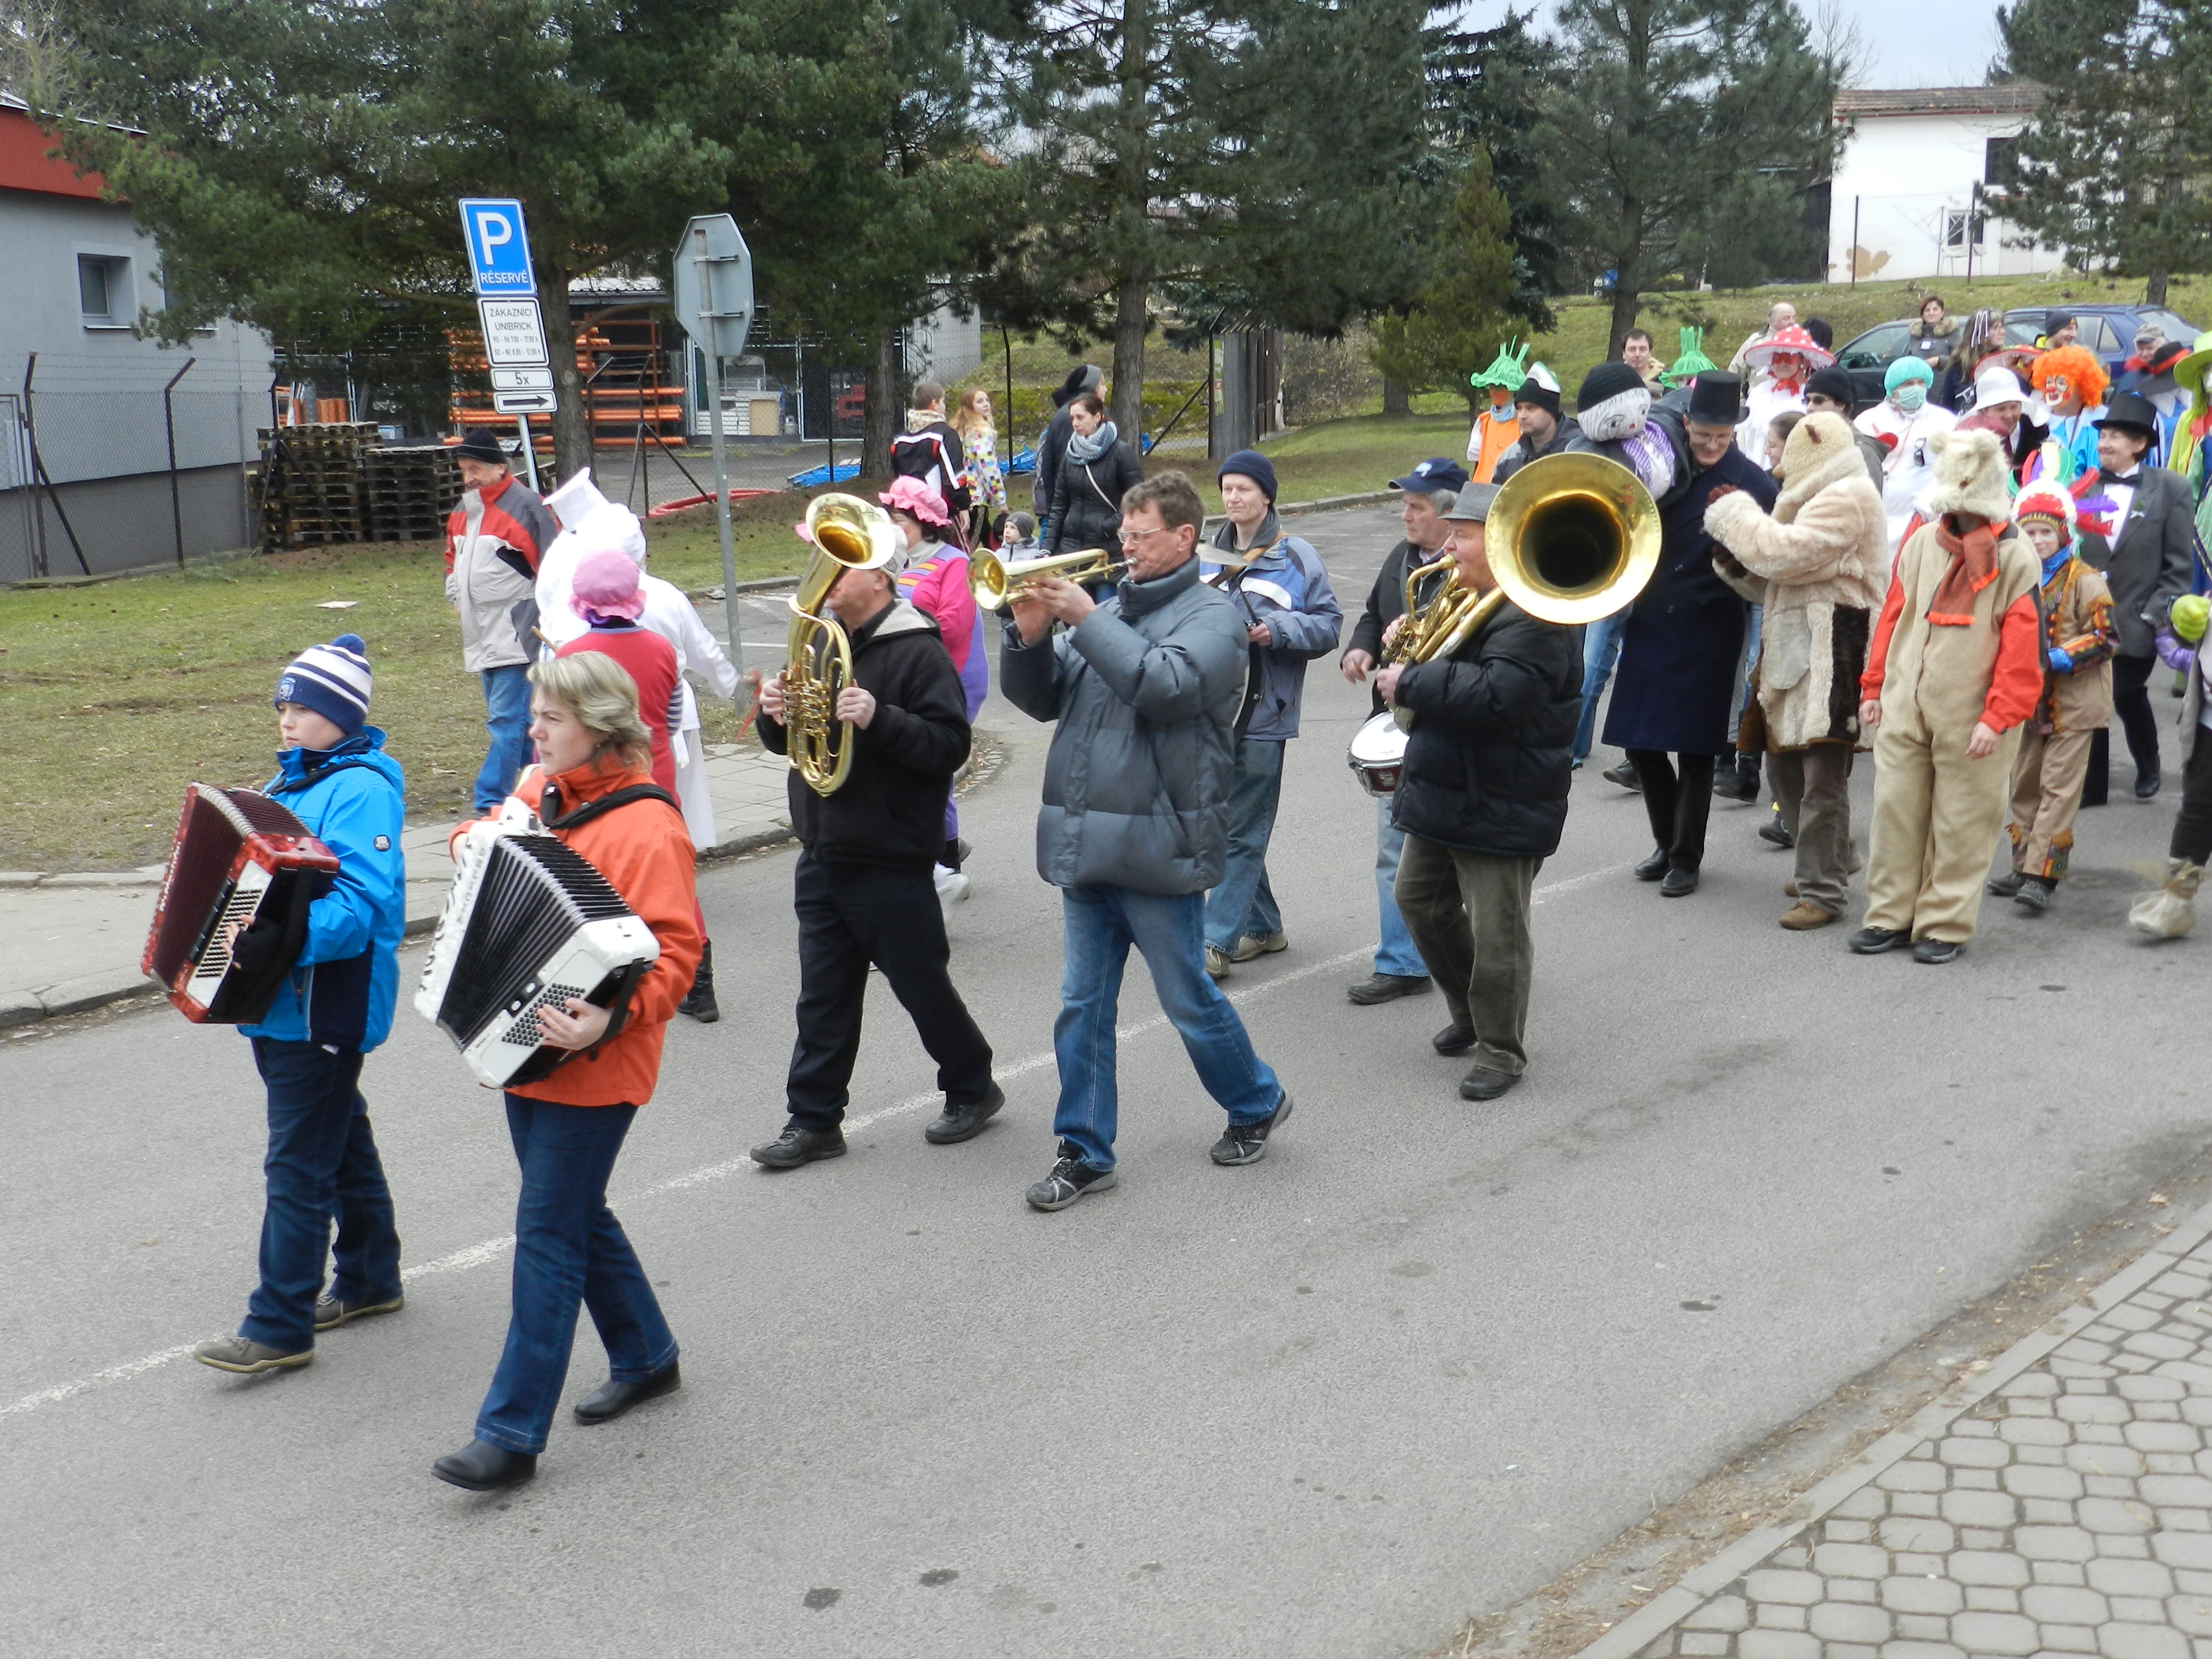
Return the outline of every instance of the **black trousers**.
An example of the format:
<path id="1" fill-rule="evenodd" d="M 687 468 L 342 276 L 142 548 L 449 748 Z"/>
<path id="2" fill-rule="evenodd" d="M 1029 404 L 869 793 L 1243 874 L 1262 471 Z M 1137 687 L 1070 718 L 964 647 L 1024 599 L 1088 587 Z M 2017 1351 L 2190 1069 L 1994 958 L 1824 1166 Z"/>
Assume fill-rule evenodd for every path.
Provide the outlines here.
<path id="1" fill-rule="evenodd" d="M 2169 855 L 2202 866 L 2212 860 L 2212 731 L 2200 726 L 2195 734 L 2192 750 L 2182 772 L 2182 801 L 2172 831 Z"/>
<path id="2" fill-rule="evenodd" d="M 802 852 L 795 872 L 794 903 L 799 926 L 800 991 L 796 1010 L 797 1034 L 787 1086 L 789 1114 L 808 1129 L 827 1130 L 842 1122 L 859 1048 L 870 963 L 880 967 L 891 990 L 912 1018 L 926 1049 L 938 1063 L 938 1085 L 951 1104 L 984 1099 L 992 1086 L 992 1051 L 951 982 L 943 915 L 930 872 L 819 861 Z"/>
<path id="3" fill-rule="evenodd" d="M 1682 754 L 1676 757 L 1680 771 L 1665 751 L 1631 749 L 1625 752 L 1637 775 L 1656 848 L 1667 851 L 1669 869 L 1695 873 L 1701 867 L 1711 801 L 1716 759 L 1712 755 Z"/>
<path id="4" fill-rule="evenodd" d="M 2160 660 L 2154 655 L 2144 657 L 2116 656 L 2112 659 L 2114 715 L 2124 729 L 2129 750 L 2139 775 L 2154 774 L 2160 769 L 2158 725 L 2147 687 Z M 2099 731 L 2093 739 L 2082 805 L 2100 806 L 2107 802 L 2111 760 L 2109 731 Z"/>

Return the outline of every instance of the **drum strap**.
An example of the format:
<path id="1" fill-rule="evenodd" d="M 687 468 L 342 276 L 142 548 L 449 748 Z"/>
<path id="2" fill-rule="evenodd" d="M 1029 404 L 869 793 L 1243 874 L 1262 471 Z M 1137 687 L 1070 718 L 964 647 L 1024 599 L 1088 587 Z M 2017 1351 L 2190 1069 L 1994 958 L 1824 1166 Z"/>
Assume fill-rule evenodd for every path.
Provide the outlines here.
<path id="1" fill-rule="evenodd" d="M 680 811 L 678 803 L 667 792 L 654 785 L 635 785 L 615 790 L 599 798 L 580 805 L 563 814 L 556 813 L 561 798 L 556 786 L 549 784 L 541 800 L 540 818 L 550 830 L 572 829 L 618 807 L 640 800 L 656 799 Z"/>

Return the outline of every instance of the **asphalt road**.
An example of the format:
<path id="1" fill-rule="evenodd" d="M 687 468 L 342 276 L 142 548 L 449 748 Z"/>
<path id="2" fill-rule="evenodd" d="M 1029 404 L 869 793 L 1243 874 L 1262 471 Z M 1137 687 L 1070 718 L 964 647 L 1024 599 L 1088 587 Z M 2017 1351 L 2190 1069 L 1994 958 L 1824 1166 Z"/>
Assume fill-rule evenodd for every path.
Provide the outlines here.
<path id="1" fill-rule="evenodd" d="M 1753 808 L 1717 805 L 1703 890 L 1669 902 L 1626 872 L 1650 845 L 1637 800 L 1584 772 L 1560 853 L 1543 869 L 1528 1079 L 1498 1106 L 1468 1106 L 1428 1045 L 1440 998 L 1358 1010 L 1343 999 L 1373 942 L 1372 813 L 1342 759 L 1366 701 L 1322 665 L 1312 677 L 1273 862 L 1293 946 L 1230 982 L 1299 1110 L 1261 1165 L 1221 1170 L 1205 1154 L 1220 1124 L 1136 971 L 1124 999 L 1122 1185 L 1054 1216 L 1020 1200 L 1048 1163 L 1058 906 L 1030 861 L 1045 731 L 994 702 L 984 716 L 1012 750 L 1003 774 L 963 808 L 977 884 L 954 923 L 956 974 L 997 1047 L 1011 1105 L 975 1143 L 927 1146 L 927 1060 L 881 986 L 855 1088 L 854 1153 L 839 1163 L 772 1176 L 743 1156 L 777 1127 L 795 981 L 787 853 L 710 872 L 702 881 L 726 1018 L 674 1031 L 661 1086 L 617 1170 L 616 1199 L 684 1344 L 684 1390 L 610 1427 L 559 1426 L 533 1486 L 478 1498 L 434 1482 L 429 1461 L 464 1443 L 504 1331 L 514 1175 L 498 1108 L 411 1012 L 365 1075 L 415 1276 L 404 1313 L 331 1334 L 308 1370 L 233 1380 L 174 1357 L 182 1344 L 234 1327 L 251 1279 L 259 1207 L 260 1102 L 245 1043 L 161 1011 L 3 1050 L 0 1342 L 0 1572 L 8 1652 L 47 1654 L 1018 1656 L 1404 1656 L 1528 1592 L 2204 1145 L 2204 942 L 2150 947 L 2122 928 L 2135 863 L 2162 851 L 2172 799 L 2085 814 L 2076 877 L 2041 921 L 1993 902 L 1966 958 L 1941 970 L 1776 928 L 1789 861 L 1755 840 Z M 1310 521 L 1354 611 L 1393 522 L 1370 509 Z M 569 1394 L 605 1375 L 586 1323 Z"/>

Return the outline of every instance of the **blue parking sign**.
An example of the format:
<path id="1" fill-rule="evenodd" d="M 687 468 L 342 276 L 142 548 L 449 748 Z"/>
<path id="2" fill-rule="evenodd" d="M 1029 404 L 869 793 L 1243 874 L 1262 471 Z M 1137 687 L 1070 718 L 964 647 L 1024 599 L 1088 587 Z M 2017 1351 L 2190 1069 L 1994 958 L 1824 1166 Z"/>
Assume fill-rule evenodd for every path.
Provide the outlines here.
<path id="1" fill-rule="evenodd" d="M 462 198 L 459 205 L 476 293 L 481 295 L 534 295 L 535 289 L 521 204 L 518 200 L 501 198 Z"/>

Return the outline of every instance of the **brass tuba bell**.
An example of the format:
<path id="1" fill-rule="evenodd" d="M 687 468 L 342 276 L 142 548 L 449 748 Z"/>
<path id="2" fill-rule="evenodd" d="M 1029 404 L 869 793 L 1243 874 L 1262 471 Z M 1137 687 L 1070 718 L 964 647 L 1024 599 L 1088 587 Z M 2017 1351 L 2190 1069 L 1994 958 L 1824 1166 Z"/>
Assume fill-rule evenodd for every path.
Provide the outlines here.
<path id="1" fill-rule="evenodd" d="M 845 570 L 881 568 L 894 561 L 902 544 L 896 525 L 881 507 L 858 496 L 831 492 L 814 498 L 808 506 L 804 526 L 814 550 L 790 604 L 793 614 L 787 635 L 787 664 L 783 672 L 789 763 L 817 793 L 826 797 L 839 789 L 850 772 L 854 733 L 851 724 L 835 718 L 837 695 L 854 680 L 850 638 L 824 605 L 830 591 Z"/>
<path id="2" fill-rule="evenodd" d="M 1538 459 L 1516 472 L 1494 497 L 1486 522 L 1486 557 L 1497 586 L 1477 599 L 1454 574 L 1418 613 L 1409 610 L 1393 656 L 1414 663 L 1449 656 L 1480 629 L 1507 599 L 1531 616 L 1558 625 L 1577 625 L 1613 614 L 1633 601 L 1650 580 L 1659 560 L 1662 535 L 1656 503 L 1637 474 L 1607 457 L 1589 453 L 1563 453 Z M 1410 711 L 1400 708 L 1397 723 L 1409 732 L 1414 721 Z"/>

